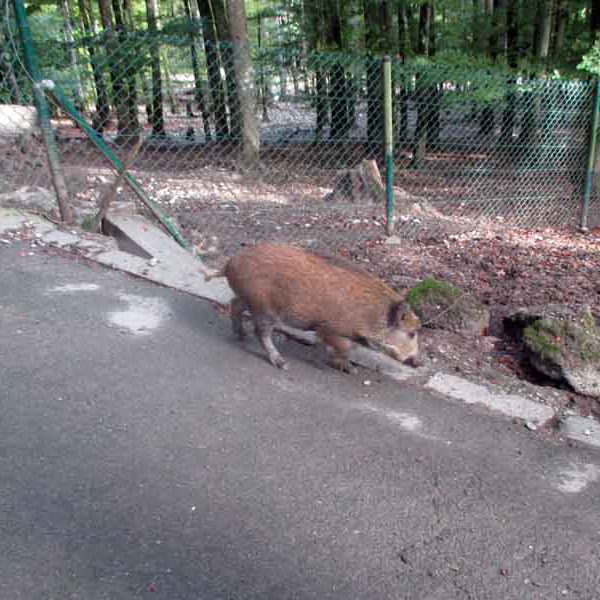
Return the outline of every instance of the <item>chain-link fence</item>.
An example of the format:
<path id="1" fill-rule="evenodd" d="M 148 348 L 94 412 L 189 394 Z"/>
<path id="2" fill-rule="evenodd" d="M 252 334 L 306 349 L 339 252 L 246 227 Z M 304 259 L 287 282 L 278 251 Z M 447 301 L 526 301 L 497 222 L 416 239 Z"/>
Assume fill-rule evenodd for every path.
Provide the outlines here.
<path id="1" fill-rule="evenodd" d="M 37 55 L 42 78 L 53 82 L 64 93 L 112 153 L 124 159 L 138 139 L 142 143 L 131 170 L 149 196 L 178 222 L 202 253 L 212 248 L 216 237 L 225 253 L 238 244 L 263 239 L 300 239 L 309 244 L 351 247 L 356 240 L 381 238 L 385 222 L 384 107 L 381 58 L 274 48 L 252 48 L 252 71 L 239 48 L 210 40 L 200 21 L 186 20 L 170 31 L 154 32 L 109 28 L 98 34 L 91 25 L 67 42 L 36 36 Z M 534 227 L 576 226 L 580 220 L 595 86 L 586 81 L 517 78 L 509 72 L 472 70 L 393 59 L 391 109 L 393 113 L 395 218 L 397 234 L 407 237 L 427 236 L 472 228 L 477 221 Z M 0 34 L 0 184 L 5 192 L 33 185 L 52 190 L 46 150 L 37 132 L 31 82 L 15 23 L 6 4 Z M 110 163 L 58 95 L 47 89 L 52 125 L 71 202 L 80 220 L 92 211 L 114 177 Z M 122 190 L 120 203 L 135 197 L 126 185 Z M 590 216 L 597 213 L 597 197 L 592 195 Z"/>

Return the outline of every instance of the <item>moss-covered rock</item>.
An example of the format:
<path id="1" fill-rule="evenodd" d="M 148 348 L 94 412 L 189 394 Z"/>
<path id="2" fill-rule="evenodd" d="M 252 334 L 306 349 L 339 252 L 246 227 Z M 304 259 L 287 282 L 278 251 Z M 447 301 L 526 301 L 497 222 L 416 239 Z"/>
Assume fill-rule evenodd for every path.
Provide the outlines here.
<path id="1" fill-rule="evenodd" d="M 411 288 L 407 295 L 407 301 L 419 317 L 423 326 L 448 330 L 458 333 L 473 335 L 486 335 L 489 325 L 489 310 L 483 305 L 477 302 L 473 296 L 448 283 L 428 277 Z"/>
<path id="2" fill-rule="evenodd" d="M 522 325 L 522 338 L 531 364 L 540 372 L 557 381 L 566 380 L 577 392 L 591 396 L 600 397 L 600 333 L 594 317 L 587 306 L 578 315 L 564 307 L 549 306 L 545 308 L 537 307 L 530 309 L 521 309 L 506 319 L 516 333 Z"/>

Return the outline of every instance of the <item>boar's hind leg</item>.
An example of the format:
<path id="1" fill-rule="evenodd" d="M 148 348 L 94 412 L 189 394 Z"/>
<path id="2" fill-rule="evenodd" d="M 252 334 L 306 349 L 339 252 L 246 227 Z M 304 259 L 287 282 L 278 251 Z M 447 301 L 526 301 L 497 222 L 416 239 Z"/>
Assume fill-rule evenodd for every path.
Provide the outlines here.
<path id="1" fill-rule="evenodd" d="M 282 369 L 287 369 L 285 362 L 281 355 L 275 346 L 271 336 L 274 328 L 275 322 L 272 318 L 267 315 L 261 314 L 257 315 L 253 314 L 253 318 L 256 336 L 267 353 L 269 361 L 272 365 Z"/>
<path id="2" fill-rule="evenodd" d="M 230 307 L 233 333 L 241 340 L 245 337 L 245 332 L 243 326 L 243 313 L 246 307 L 246 303 L 240 298 L 235 297 L 231 302 Z"/>
<path id="3" fill-rule="evenodd" d="M 332 333 L 325 328 L 321 328 L 316 331 L 318 336 L 325 345 L 330 354 L 330 366 L 347 373 L 355 373 L 356 369 L 351 366 L 348 355 L 353 343 L 348 339 Z"/>

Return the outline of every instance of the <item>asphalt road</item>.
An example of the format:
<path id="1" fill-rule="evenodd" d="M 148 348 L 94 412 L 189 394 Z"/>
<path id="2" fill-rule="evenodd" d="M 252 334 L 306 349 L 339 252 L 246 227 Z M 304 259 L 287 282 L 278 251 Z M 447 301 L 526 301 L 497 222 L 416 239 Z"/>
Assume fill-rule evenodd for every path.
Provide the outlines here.
<path id="1" fill-rule="evenodd" d="M 240 346 L 230 334 L 229 323 L 204 302 L 68 258 L 27 254 L 29 247 L 0 247 L 0 599 L 300 599 L 443 599 L 600 598 L 600 452 L 570 446 L 551 436 L 527 430 L 481 408 L 457 404 L 414 387 L 378 379 L 369 372 L 350 377 L 324 368 L 322 353 L 290 343 L 280 344 L 292 367 L 285 374 L 269 366 L 255 342 Z"/>

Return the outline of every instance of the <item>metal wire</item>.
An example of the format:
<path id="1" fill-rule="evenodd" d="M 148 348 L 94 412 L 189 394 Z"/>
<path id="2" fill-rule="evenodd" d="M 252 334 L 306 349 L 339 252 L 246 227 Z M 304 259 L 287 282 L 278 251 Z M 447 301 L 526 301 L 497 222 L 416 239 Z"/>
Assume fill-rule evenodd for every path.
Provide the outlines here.
<path id="1" fill-rule="evenodd" d="M 144 141 L 132 169 L 150 195 L 178 221 L 201 252 L 232 252 L 242 243 L 264 239 L 291 239 L 309 246 L 323 246 L 352 255 L 354 245 L 382 240 L 385 220 L 385 198 L 378 177 L 383 175 L 383 122 L 380 58 L 272 47 L 252 48 L 256 100 L 253 107 L 260 140 L 259 160 L 249 168 L 238 159 L 243 142 L 233 47 L 203 39 L 201 23 L 192 20 L 169 32 L 126 31 L 78 32 L 74 43 L 37 36 L 37 51 L 43 75 L 60 85 L 108 143 L 123 158 L 140 135 Z M 532 227 L 575 227 L 580 210 L 594 88 L 590 82 L 517 78 L 509 74 L 392 61 L 393 77 L 396 232 L 404 238 L 429 237 L 471 229 L 480 222 Z M 8 192 L 30 184 L 52 189 L 40 139 L 32 123 L 31 82 L 22 64 L 7 2 L 0 36 L 0 187 Z M 53 104 L 53 123 L 73 204 L 80 219 L 91 212 L 113 176 L 109 165 L 60 107 Z M 590 217 L 598 216 L 597 195 L 592 195 Z M 121 202 L 134 202 L 130 193 L 123 188 Z"/>

